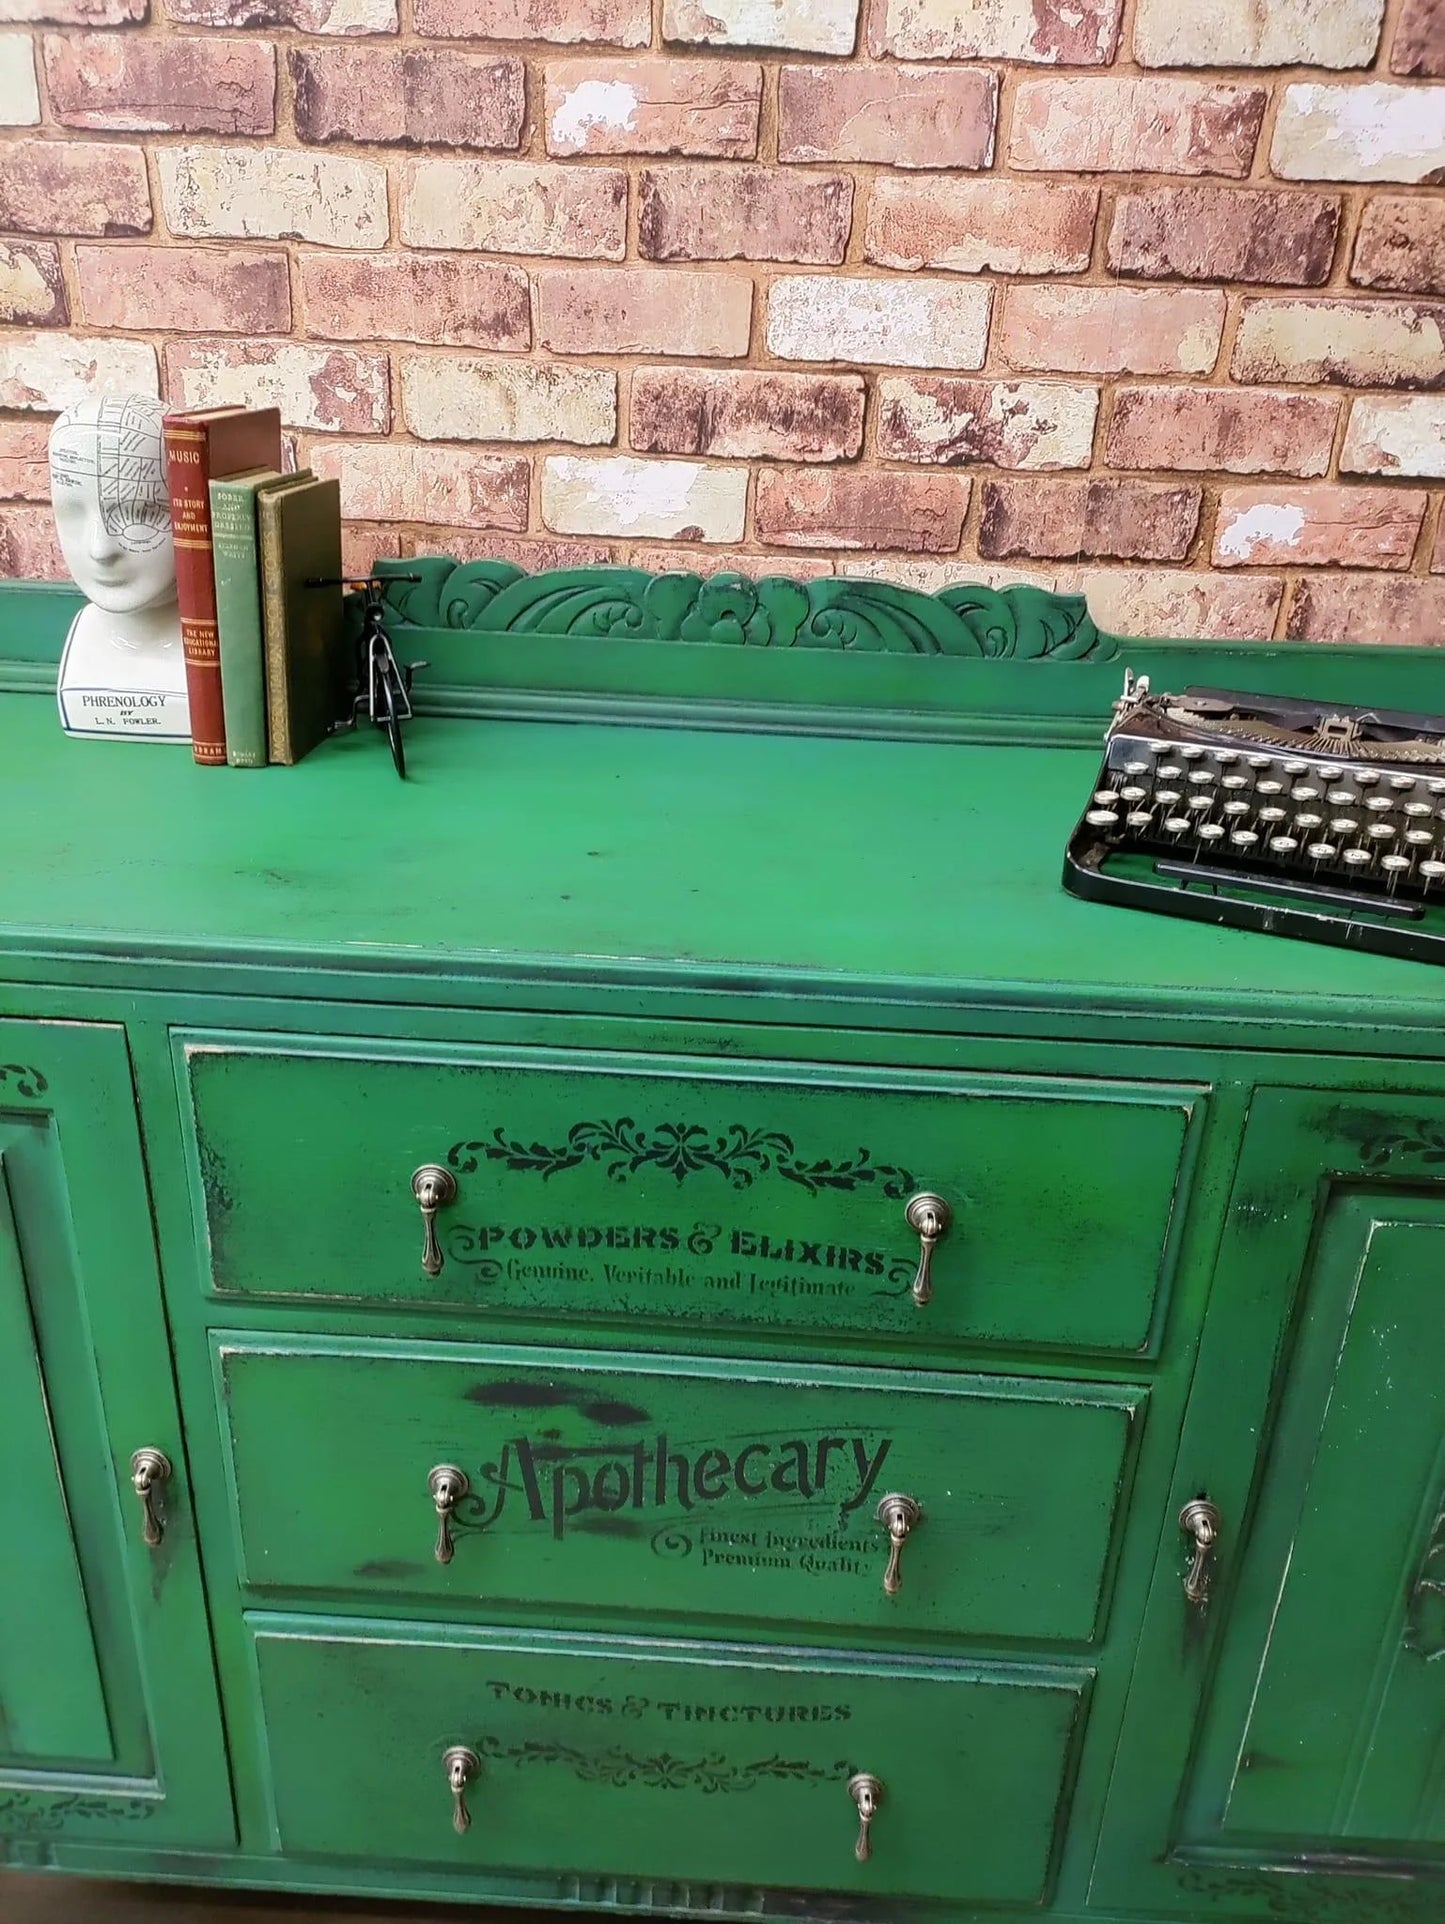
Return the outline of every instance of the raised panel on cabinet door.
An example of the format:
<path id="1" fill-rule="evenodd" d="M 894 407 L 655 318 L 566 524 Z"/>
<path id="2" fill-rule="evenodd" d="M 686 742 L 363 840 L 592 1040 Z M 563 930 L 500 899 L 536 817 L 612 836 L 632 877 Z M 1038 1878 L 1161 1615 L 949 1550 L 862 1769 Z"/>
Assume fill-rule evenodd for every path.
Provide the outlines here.
<path id="1" fill-rule="evenodd" d="M 266 1341 L 225 1333 L 216 1336 L 219 1393 L 233 1460 L 245 1579 L 252 1588 L 378 1595 L 679 1620 L 723 1619 L 741 1627 L 830 1625 L 855 1631 L 1086 1642 L 1098 1634 L 1118 1513 L 1131 1471 L 1145 1395 L 1130 1386 L 736 1363 L 569 1352 L 295 1338 Z M 453 1556 L 441 1563 L 428 1473 L 439 1464 L 460 1467 L 472 1486 L 452 1517 Z M 890 1492 L 914 1498 L 922 1513 L 903 1546 L 897 1594 L 883 1591 L 890 1542 L 877 1505 Z"/>
<path id="2" fill-rule="evenodd" d="M 682 1320 L 702 1329 L 801 1331 L 811 1344 L 864 1337 L 914 1345 L 930 1354 L 971 1342 L 1144 1353 L 1153 1345 L 1206 1092 L 1197 1086 L 1031 1075 L 950 1074 L 479 1047 L 409 1058 L 398 1044 L 340 1039 L 283 1050 L 266 1038 L 178 1032 L 174 1040 L 184 1116 L 192 1137 L 192 1189 L 206 1275 L 220 1294 L 443 1308 L 487 1320 L 543 1316 L 561 1333 L 606 1318 L 641 1331 Z M 912 1295 L 921 1242 L 905 1206 L 920 1191 L 941 1195 L 954 1218 L 934 1250 L 931 1299 L 921 1308 Z M 455 1188 L 435 1216 L 439 1247 L 428 1274 L 412 1172 L 429 1163 Z"/>
<path id="3" fill-rule="evenodd" d="M 452 1870 L 530 1870 L 844 1893 L 854 1906 L 900 1896 L 1036 1906 L 1047 1897 L 1090 1674 L 1018 1667 L 998 1669 L 683 1645 L 482 1631 L 426 1632 L 407 1625 L 252 1617 L 281 1848 L 297 1854 L 426 1863 Z M 454 1744 L 471 1750 L 479 1769 L 466 1790 L 470 1828 L 458 1834 L 442 1756 Z M 860 1820 L 847 1786 L 854 1772 L 869 1772 L 884 1786 L 864 1863 L 854 1855 Z"/>
<path id="4" fill-rule="evenodd" d="M 6 1378 L 0 1404 L 0 1556 L 0 1765 L 112 1764 L 115 1752 L 97 1653 L 60 1465 L 10 1191 L 5 1149 L 15 1125 L 0 1122 L 0 1351 Z"/>

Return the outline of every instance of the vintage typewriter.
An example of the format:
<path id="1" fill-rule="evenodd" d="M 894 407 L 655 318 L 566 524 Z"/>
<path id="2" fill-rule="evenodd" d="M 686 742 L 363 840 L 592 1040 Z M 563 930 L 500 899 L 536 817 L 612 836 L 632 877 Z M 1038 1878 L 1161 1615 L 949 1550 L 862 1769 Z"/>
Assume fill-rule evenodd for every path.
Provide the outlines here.
<path id="1" fill-rule="evenodd" d="M 1179 695 L 1151 694 L 1147 678 L 1126 677 L 1094 793 L 1067 848 L 1065 888 L 1094 900 L 1426 960 L 1445 961 L 1445 718 L 1192 687 Z"/>

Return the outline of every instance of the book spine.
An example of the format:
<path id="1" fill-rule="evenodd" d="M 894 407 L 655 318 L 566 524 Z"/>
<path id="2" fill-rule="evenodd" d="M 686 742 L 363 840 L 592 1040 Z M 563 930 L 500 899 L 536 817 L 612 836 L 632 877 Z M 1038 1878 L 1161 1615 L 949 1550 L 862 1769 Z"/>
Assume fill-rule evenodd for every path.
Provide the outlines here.
<path id="1" fill-rule="evenodd" d="M 256 531 L 256 491 L 251 485 L 220 480 L 211 482 L 210 490 L 219 655 L 227 761 L 233 767 L 253 768 L 267 765 L 264 665 L 259 567 Z"/>
<path id="2" fill-rule="evenodd" d="M 194 759 L 200 765 L 217 766 L 226 764 L 223 699 L 216 618 L 211 519 L 208 486 L 208 443 L 204 429 L 179 420 L 163 423 L 177 575 L 177 589 L 190 715 Z"/>
<path id="3" fill-rule="evenodd" d="M 281 551 L 281 517 L 284 493 L 278 496 L 260 495 L 257 501 L 257 534 L 264 646 L 264 673 L 268 754 L 271 763 L 288 764 L 294 762 L 290 741 L 286 647 L 285 579 Z"/>

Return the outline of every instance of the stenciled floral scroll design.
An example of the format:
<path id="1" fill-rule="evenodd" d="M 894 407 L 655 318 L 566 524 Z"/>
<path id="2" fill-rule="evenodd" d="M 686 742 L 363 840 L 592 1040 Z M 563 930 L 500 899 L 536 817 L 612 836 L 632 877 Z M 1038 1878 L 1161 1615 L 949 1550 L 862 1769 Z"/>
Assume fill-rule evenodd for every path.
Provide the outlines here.
<path id="1" fill-rule="evenodd" d="M 1113 661 L 1120 652 L 1119 640 L 1096 629 L 1083 596 L 1062 595 L 1024 584 L 998 589 L 962 582 L 931 594 L 887 582 L 828 576 L 801 582 L 777 575 L 755 579 L 739 574 L 652 573 L 628 568 L 563 569 L 530 574 L 511 563 L 482 561 L 457 565 L 445 556 L 376 564 L 393 624 L 488 634 L 544 635 L 778 649 L 786 648 L 1041 661 Z"/>
<path id="2" fill-rule="evenodd" d="M 747 1763 L 731 1763 L 719 1751 L 689 1760 L 665 1751 L 638 1756 L 617 1747 L 595 1752 L 556 1742 L 531 1741 L 509 1744 L 491 1736 L 479 1738 L 474 1747 L 485 1762 L 511 1765 L 519 1769 L 534 1765 L 562 1765 L 584 1783 L 601 1783 L 616 1788 L 639 1787 L 666 1790 L 692 1790 L 711 1795 L 747 1792 L 766 1782 L 823 1783 L 846 1782 L 850 1768 L 845 1761 L 825 1767 L 776 1755 Z"/>
<path id="3" fill-rule="evenodd" d="M 1397 1157 L 1415 1159 L 1426 1165 L 1445 1165 L 1445 1129 L 1427 1121 L 1416 1121 L 1405 1128 L 1363 1138 L 1359 1145 L 1362 1166 L 1369 1172 L 1379 1172 Z"/>
<path id="4" fill-rule="evenodd" d="M 13 1094 L 25 1099 L 34 1100 L 43 1095 L 49 1086 L 43 1073 L 33 1067 L 16 1063 L 0 1063 L 0 1098 Z"/>
<path id="5" fill-rule="evenodd" d="M 1407 1603 L 1403 1641 L 1405 1647 L 1432 1662 L 1445 1657 L 1445 1510 L 1435 1520 L 1427 1549 Z"/>
<path id="6" fill-rule="evenodd" d="M 74 1820 L 142 1821 L 153 1816 L 158 1808 L 158 1800 L 153 1798 L 74 1793 L 36 1795 L 30 1792 L 0 1790 L 0 1836 L 31 1838 L 57 1836 Z"/>
<path id="7" fill-rule="evenodd" d="M 583 1121 L 572 1126 L 561 1144 L 522 1141 L 499 1126 L 489 1138 L 458 1142 L 449 1149 L 447 1163 L 461 1174 L 474 1174 L 483 1159 L 502 1162 L 514 1172 L 537 1174 L 544 1180 L 589 1162 L 601 1165 L 611 1180 L 621 1182 L 647 1167 L 672 1175 L 680 1185 L 693 1174 L 718 1173 L 736 1190 L 749 1189 L 759 1176 L 772 1172 L 814 1194 L 852 1190 L 876 1184 L 889 1199 L 903 1200 L 919 1187 L 911 1173 L 899 1166 L 875 1162 L 866 1147 L 841 1160 L 801 1160 L 791 1137 L 778 1131 L 750 1130 L 737 1123 L 716 1134 L 698 1124 L 668 1123 L 649 1129 L 624 1116 L 614 1121 Z"/>

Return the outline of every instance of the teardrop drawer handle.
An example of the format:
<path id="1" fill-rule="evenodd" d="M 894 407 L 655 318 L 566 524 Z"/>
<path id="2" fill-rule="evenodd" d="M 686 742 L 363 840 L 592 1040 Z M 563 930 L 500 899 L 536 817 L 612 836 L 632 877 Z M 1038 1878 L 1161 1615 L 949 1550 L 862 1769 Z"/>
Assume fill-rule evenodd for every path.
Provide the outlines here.
<path id="1" fill-rule="evenodd" d="M 458 1191 L 456 1177 L 442 1165 L 425 1164 L 416 1169 L 411 1179 L 412 1193 L 420 1209 L 424 1226 L 424 1242 L 422 1258 L 422 1271 L 429 1277 L 439 1276 L 443 1266 L 443 1256 L 436 1236 L 435 1221 L 437 1211 L 455 1201 Z"/>
<path id="2" fill-rule="evenodd" d="M 1218 1507 L 1206 1498 L 1198 1497 L 1184 1504 L 1179 1516 L 1180 1529 L 1193 1541 L 1193 1558 L 1183 1585 L 1185 1598 L 1192 1605 L 1204 1605 L 1208 1599 L 1211 1576 L 1210 1563 L 1221 1533 L 1222 1515 Z"/>
<path id="3" fill-rule="evenodd" d="M 158 1548 L 163 1541 L 164 1525 L 156 1503 L 156 1492 L 173 1474 L 172 1464 L 164 1453 L 154 1448 L 141 1448 L 133 1454 L 130 1467 L 133 1488 L 142 1505 L 142 1539 L 147 1548 Z"/>
<path id="4" fill-rule="evenodd" d="M 913 1299 L 918 1306 L 926 1306 L 932 1295 L 932 1258 L 937 1244 L 947 1233 L 952 1221 L 952 1210 L 944 1198 L 932 1192 L 920 1192 L 909 1199 L 905 1207 L 907 1226 L 918 1235 L 920 1242 L 919 1262 L 912 1286 Z"/>
<path id="5" fill-rule="evenodd" d="M 465 1834 L 471 1827 L 471 1817 L 467 1807 L 466 1794 L 469 1784 L 480 1772 L 481 1762 L 476 1752 L 466 1746 L 457 1745 L 449 1748 L 443 1753 L 442 1762 L 453 1802 L 452 1813 L 452 1827 L 458 1835 Z"/>
<path id="6" fill-rule="evenodd" d="M 859 1814 L 859 1828 L 854 1850 L 855 1857 L 859 1863 L 867 1862 L 872 1855 L 871 1826 L 883 1799 L 884 1787 L 881 1780 L 869 1773 L 859 1772 L 850 1777 L 847 1788 Z"/>
<path id="7" fill-rule="evenodd" d="M 450 1526 L 452 1516 L 458 1502 L 467 1495 L 470 1487 L 467 1475 L 455 1465 L 438 1465 L 431 1470 L 428 1477 L 428 1486 L 438 1518 L 438 1533 L 434 1553 L 436 1561 L 441 1564 L 449 1564 L 455 1552 Z"/>
<path id="8" fill-rule="evenodd" d="M 922 1515 L 921 1507 L 915 1499 L 905 1494 L 889 1493 L 880 1500 L 875 1513 L 875 1519 L 887 1529 L 889 1540 L 889 1556 L 883 1579 L 883 1591 L 890 1597 L 897 1594 L 901 1586 L 901 1559 L 903 1548 L 913 1528 L 920 1522 Z"/>

